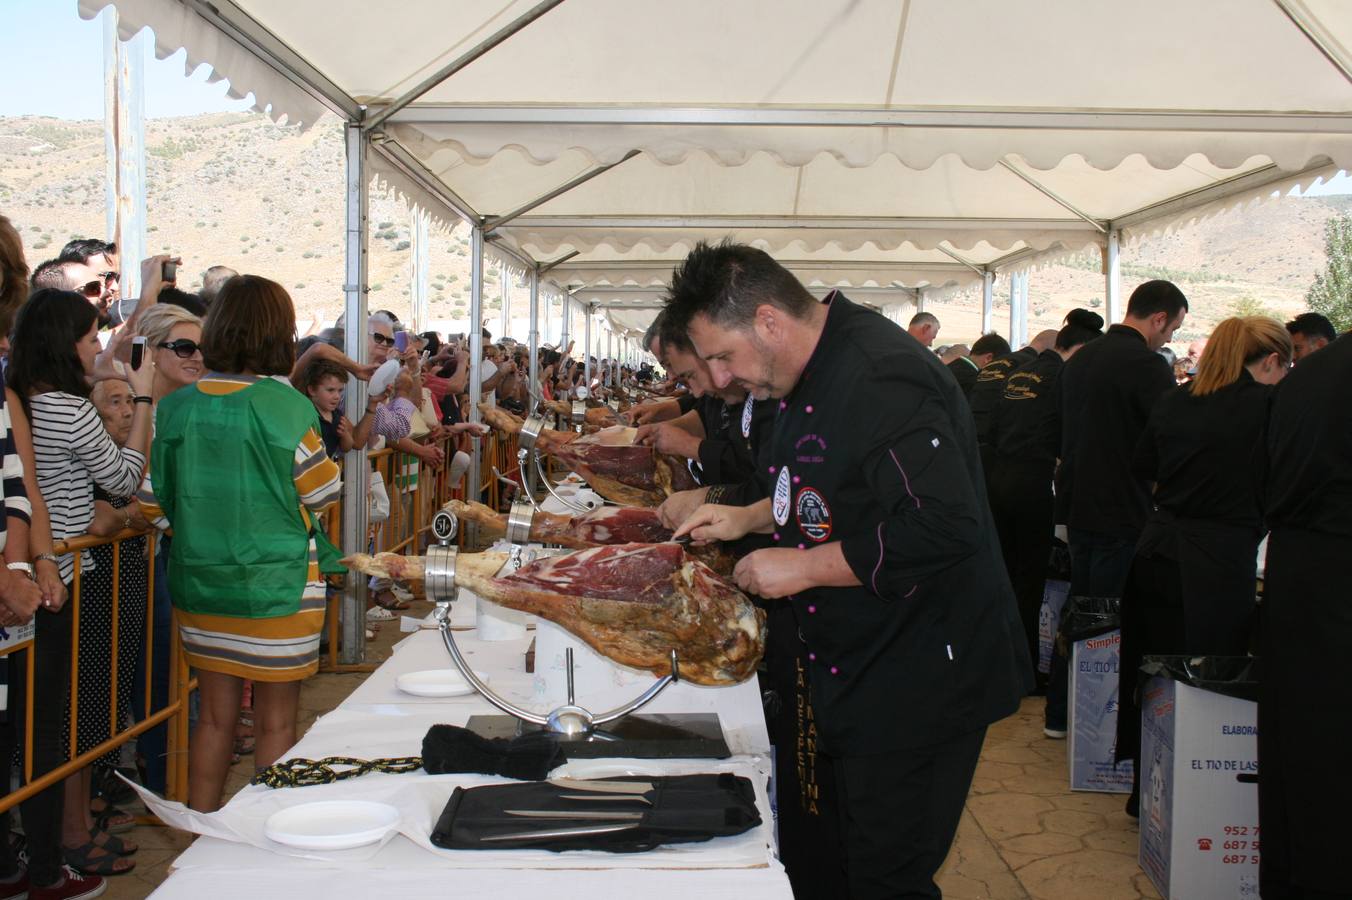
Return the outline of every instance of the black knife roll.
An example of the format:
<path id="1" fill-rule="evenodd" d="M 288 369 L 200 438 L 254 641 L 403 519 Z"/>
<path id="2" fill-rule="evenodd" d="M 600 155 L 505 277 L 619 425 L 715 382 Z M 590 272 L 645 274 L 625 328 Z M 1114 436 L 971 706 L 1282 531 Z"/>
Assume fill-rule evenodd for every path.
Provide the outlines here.
<path id="1" fill-rule="evenodd" d="M 552 851 L 595 850 L 626 853 L 647 851 L 664 844 L 700 842 L 716 837 L 740 834 L 761 824 L 752 783 L 744 777 L 722 774 L 609 778 L 603 781 L 651 784 L 652 789 L 642 794 L 651 804 L 617 793 L 589 791 L 542 782 L 525 782 L 455 789 L 432 831 L 431 843 L 446 849 L 544 849 Z M 566 813 L 566 818 L 532 817 L 508 814 L 508 809 Z M 562 835 L 542 834 L 567 829 L 604 829 L 623 825 L 622 829 L 598 833 Z M 616 820 L 605 816 L 641 812 L 641 818 Z"/>

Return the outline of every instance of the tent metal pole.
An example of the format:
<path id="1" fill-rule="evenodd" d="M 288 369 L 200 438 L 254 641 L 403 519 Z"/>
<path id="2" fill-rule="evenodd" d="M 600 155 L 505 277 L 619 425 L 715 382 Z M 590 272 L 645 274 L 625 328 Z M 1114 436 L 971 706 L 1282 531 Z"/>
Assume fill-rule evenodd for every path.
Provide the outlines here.
<path id="1" fill-rule="evenodd" d="M 482 375 L 483 347 L 482 324 L 483 290 L 484 235 L 481 226 L 476 224 L 471 227 L 470 255 L 471 271 L 471 299 L 469 320 L 470 353 L 469 390 L 471 401 L 469 408 L 469 421 L 475 423 L 482 421 L 478 407 L 482 397 Z M 479 501 L 482 474 L 481 441 L 472 441 L 472 461 L 466 500 Z"/>
<path id="2" fill-rule="evenodd" d="M 485 232 L 488 233 L 584 183 L 593 179 L 639 155 L 639 150 L 631 150 L 616 162 L 600 166 L 578 176 L 557 188 L 503 215 L 487 218 L 484 223 Z"/>
<path id="3" fill-rule="evenodd" d="M 522 215 L 515 227 L 533 229 L 692 229 L 733 230 L 772 229 L 794 230 L 817 229 L 885 231 L 890 230 L 915 230 L 953 232 L 958 229 L 1003 230 L 1018 233 L 1033 231 L 1065 233 L 1075 236 L 1101 233 L 1097 227 L 1092 227 L 1077 219 L 1028 217 L 1012 218 L 908 217 L 754 215 L 711 215 L 689 216 L 620 215 L 578 216 L 574 215 Z"/>
<path id="4" fill-rule="evenodd" d="M 1020 295 L 1019 281 L 1023 274 L 1019 272 L 1011 272 L 1009 282 L 1009 340 L 1012 346 L 1016 340 L 1018 317 L 1018 306 Z"/>
<path id="5" fill-rule="evenodd" d="M 282 76 L 348 122 L 360 122 L 365 108 L 340 88 L 289 46 L 243 11 L 231 0 L 178 0 L 184 5 L 255 57 L 263 61 Z"/>
<path id="6" fill-rule="evenodd" d="M 984 275 L 984 270 L 980 267 L 953 251 L 939 244 L 936 248 L 953 259 L 963 266 L 980 275 Z M 868 265 L 867 263 L 862 265 Z"/>
<path id="7" fill-rule="evenodd" d="M 494 48 L 560 4 L 564 0 L 544 0 L 436 72 L 382 109 L 379 113 L 370 118 L 367 130 L 377 128 L 393 115 L 408 106 L 426 93 Z"/>
<path id="8" fill-rule="evenodd" d="M 591 345 L 592 323 L 592 307 L 589 303 L 585 308 L 584 331 L 584 385 L 590 392 L 591 378 L 591 359 L 593 354 Z"/>
<path id="9" fill-rule="evenodd" d="M 925 312 L 925 299 L 926 301 L 925 293 L 923 288 L 916 288 L 914 292 L 916 300 L 916 310 L 917 314 Z"/>
<path id="10" fill-rule="evenodd" d="M 1273 0 L 1277 6 L 1334 67 L 1338 69 L 1346 80 L 1352 83 L 1352 61 L 1337 49 L 1339 45 L 1338 39 L 1327 30 L 1318 19 L 1310 15 L 1304 3 L 1295 3 L 1290 0 Z"/>
<path id="11" fill-rule="evenodd" d="M 349 357 L 359 362 L 367 362 L 368 169 L 367 156 L 368 142 L 358 124 L 349 122 L 344 131 L 346 158 L 345 187 L 345 305 L 344 350 Z M 365 549 L 367 537 L 369 467 L 365 447 L 355 447 L 346 454 L 344 469 L 342 538 L 344 548 Z M 350 575 L 341 602 L 341 636 L 340 661 L 346 664 L 362 663 L 365 656 L 365 620 L 367 580 L 356 573 Z M 367 406 L 366 382 L 351 378 L 346 393 L 346 415 L 351 422 L 358 422 Z"/>
<path id="12" fill-rule="evenodd" d="M 1030 271 L 1026 270 L 1020 275 L 1019 288 L 1020 292 L 1017 327 L 1017 331 L 1010 340 L 1011 345 L 1021 347 L 1027 343 L 1028 327 Z"/>
<path id="13" fill-rule="evenodd" d="M 1141 110 L 1097 109 L 1069 110 L 998 107 L 854 107 L 846 109 L 777 106 L 760 108 L 733 106 L 586 106 L 546 104 L 500 106 L 440 103 L 428 103 L 404 109 L 392 117 L 394 122 L 408 124 L 621 125 L 878 128 L 906 127 L 1092 131 L 1313 133 L 1334 134 L 1352 130 L 1352 116 L 1347 113 L 1292 113 L 1280 110 Z"/>
<path id="14" fill-rule="evenodd" d="M 1091 225 L 1101 233 L 1106 233 L 1108 229 L 1103 223 L 1095 219 L 1006 160 L 1001 158 L 999 165 L 1011 172 L 1048 198 Z"/>
<path id="15" fill-rule="evenodd" d="M 504 261 L 499 260 L 500 318 L 500 330 L 499 339 L 507 338 L 511 329 L 510 291 L 511 287 L 511 271 Z"/>
<path id="16" fill-rule="evenodd" d="M 429 233 L 430 217 L 428 211 L 414 203 L 410 211 L 411 219 L 410 223 L 413 278 L 411 284 L 412 306 L 412 323 L 414 332 L 427 329 L 428 308 L 429 256 L 430 252 Z"/>
<path id="17" fill-rule="evenodd" d="M 473 225 L 480 221 L 480 217 L 468 204 L 395 141 L 373 139 L 369 147 L 396 169 L 443 204 L 453 213 L 467 223 Z"/>
<path id="18" fill-rule="evenodd" d="M 994 273 L 986 269 L 983 273 L 982 292 L 982 306 L 981 329 L 982 334 L 987 334 L 993 332 L 993 299 Z"/>
<path id="19" fill-rule="evenodd" d="M 577 250 L 573 250 L 553 261 L 546 263 L 542 263 L 537 266 L 538 273 L 542 275 L 569 261 L 581 253 Z M 664 261 L 663 265 L 668 265 Z"/>
<path id="20" fill-rule="evenodd" d="M 1120 232 L 1114 230 L 1109 232 L 1104 253 L 1105 297 L 1105 317 L 1110 325 L 1119 322 L 1123 312 L 1121 304 Z"/>
<path id="21" fill-rule="evenodd" d="M 558 349 L 562 355 L 565 352 L 570 339 L 571 332 L 570 321 L 570 304 L 571 296 L 565 291 L 561 296 L 560 300 L 561 304 L 561 315 L 560 332 Z"/>
<path id="22" fill-rule="evenodd" d="M 539 317 L 540 292 L 539 287 L 539 270 L 538 266 L 528 272 L 529 298 L 529 332 L 528 336 L 529 350 L 528 369 L 529 385 L 526 393 L 528 414 L 535 413 L 535 402 L 529 399 L 539 391 L 539 346 L 540 342 Z M 530 466 L 527 475 L 527 489 L 533 497 L 536 488 L 536 467 Z"/>

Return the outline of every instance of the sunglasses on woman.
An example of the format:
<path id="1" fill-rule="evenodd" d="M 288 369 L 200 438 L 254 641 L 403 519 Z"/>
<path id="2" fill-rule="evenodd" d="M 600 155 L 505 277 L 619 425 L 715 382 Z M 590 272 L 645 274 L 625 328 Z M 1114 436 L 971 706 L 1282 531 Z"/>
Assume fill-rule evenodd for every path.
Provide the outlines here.
<path id="1" fill-rule="evenodd" d="M 189 339 L 178 339 L 170 342 L 162 342 L 157 345 L 158 347 L 170 350 L 180 359 L 188 359 L 200 351 L 200 346 L 195 342 Z"/>
<path id="2" fill-rule="evenodd" d="M 388 337 L 381 334 L 373 332 L 369 334 L 371 338 L 376 344 L 391 347 L 395 345 L 395 339 L 392 337 Z"/>

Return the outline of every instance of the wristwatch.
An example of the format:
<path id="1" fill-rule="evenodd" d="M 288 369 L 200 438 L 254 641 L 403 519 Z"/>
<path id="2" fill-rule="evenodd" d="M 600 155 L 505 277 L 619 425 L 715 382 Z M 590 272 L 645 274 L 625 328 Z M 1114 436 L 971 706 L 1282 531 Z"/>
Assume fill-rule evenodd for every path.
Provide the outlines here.
<path id="1" fill-rule="evenodd" d="M 12 562 L 7 564 L 8 569 L 22 572 L 25 576 L 31 580 L 35 580 L 33 568 L 31 564 L 27 562 Z"/>

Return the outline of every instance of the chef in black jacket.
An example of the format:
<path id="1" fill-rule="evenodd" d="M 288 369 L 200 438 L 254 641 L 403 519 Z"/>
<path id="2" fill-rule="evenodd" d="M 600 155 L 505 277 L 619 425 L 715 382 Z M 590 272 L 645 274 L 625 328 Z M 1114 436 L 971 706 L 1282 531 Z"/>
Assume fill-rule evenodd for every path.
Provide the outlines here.
<path id="1" fill-rule="evenodd" d="M 1158 353 L 1184 321 L 1188 306 L 1185 295 L 1169 281 L 1156 280 L 1140 284 L 1131 295 L 1123 323 L 1111 325 L 1104 336 L 1086 347 L 1065 365 L 1062 395 L 1062 448 L 1056 483 L 1056 522 L 1067 524 L 1072 573 L 1071 594 L 1085 597 L 1120 598 L 1140 534 L 1150 509 L 1150 485 L 1131 470 L 1131 459 L 1154 403 L 1175 384 L 1171 366 Z M 1053 659 L 1043 731 L 1050 737 L 1065 738 L 1067 723 L 1067 677 L 1065 657 L 1058 653 Z"/>
<path id="2" fill-rule="evenodd" d="M 1010 350 L 1008 342 L 998 334 L 992 333 L 981 336 L 973 345 L 970 354 L 958 357 L 946 366 L 960 386 L 965 398 L 969 398 L 972 390 L 978 379 L 980 371 L 997 357 L 1009 354 Z"/>
<path id="3" fill-rule="evenodd" d="M 1266 442 L 1265 513 L 1270 532 L 1260 624 L 1260 689 L 1258 709 L 1259 817 L 1262 839 L 1259 886 L 1264 900 L 1349 897 L 1347 811 L 1352 808 L 1352 782 L 1341 769 L 1352 743 L 1352 683 L 1347 670 L 1348 647 L 1352 647 L 1352 603 L 1343 569 L 1352 555 L 1352 338 L 1347 334 L 1302 360 L 1275 390 L 1269 416 Z"/>
<path id="4" fill-rule="evenodd" d="M 754 465 L 750 436 L 752 421 L 756 414 L 754 402 L 743 388 L 734 384 L 721 389 L 712 386 L 707 364 L 695 354 L 693 347 L 682 330 L 671 329 L 661 334 L 658 343 L 661 358 L 674 379 L 686 385 L 695 401 L 692 411 L 672 421 L 640 426 L 635 442 L 654 446 L 657 451 L 690 459 L 691 472 L 700 485 L 731 484 L 740 483 L 751 476 Z"/>
<path id="5" fill-rule="evenodd" d="M 761 251 L 740 244 L 698 245 L 673 275 L 668 313 L 684 324 L 719 386 L 738 381 L 758 400 L 778 404 L 767 474 L 775 480 L 771 497 L 750 507 L 702 506 L 677 530 L 698 540 L 736 538 L 753 531 L 769 533 L 774 547 L 744 556 L 734 574 L 741 588 L 768 598 L 787 598 L 796 612 L 811 664 L 812 688 L 822 745 L 835 762 L 851 898 L 940 895 L 932 879 L 951 845 L 988 724 L 1017 710 L 1030 667 L 989 513 L 971 421 L 962 392 L 932 354 L 888 320 L 834 292 L 820 304 L 790 273 Z"/>
<path id="6" fill-rule="evenodd" d="M 1137 698 L 1138 669 L 1145 654 L 1244 656 L 1250 648 L 1255 607 L 1257 548 L 1264 532 L 1260 496 L 1260 450 L 1272 388 L 1289 370 L 1293 355 L 1292 340 L 1281 323 L 1268 317 L 1229 318 L 1218 325 L 1205 347 L 1195 380 L 1167 392 L 1156 404 L 1134 454 L 1135 473 L 1153 485 L 1153 509 L 1139 539 L 1123 597 L 1117 760 L 1139 759 L 1141 710 Z M 1139 802 L 1139 766 L 1126 810 L 1135 816 Z"/>
<path id="7" fill-rule="evenodd" d="M 1032 361 L 1040 353 L 1053 347 L 1058 331 L 1049 329 L 1039 333 L 1027 346 L 995 358 L 979 372 L 968 398 L 976 428 L 978 442 L 984 452 L 988 442 L 989 416 L 1003 394 L 1005 378 L 1015 369 Z"/>
<path id="8" fill-rule="evenodd" d="M 1061 443 L 1060 377 L 1066 361 L 1089 342 L 1102 336 L 1103 318 L 1088 310 L 1075 309 L 1067 317 L 1068 324 L 1054 337 L 1054 345 L 1004 378 L 1002 398 L 989 416 L 987 451 L 984 455 L 989 500 L 1007 571 L 1015 593 L 1031 659 L 1037 659 L 1039 620 L 1054 529 L 1053 479 Z"/>

